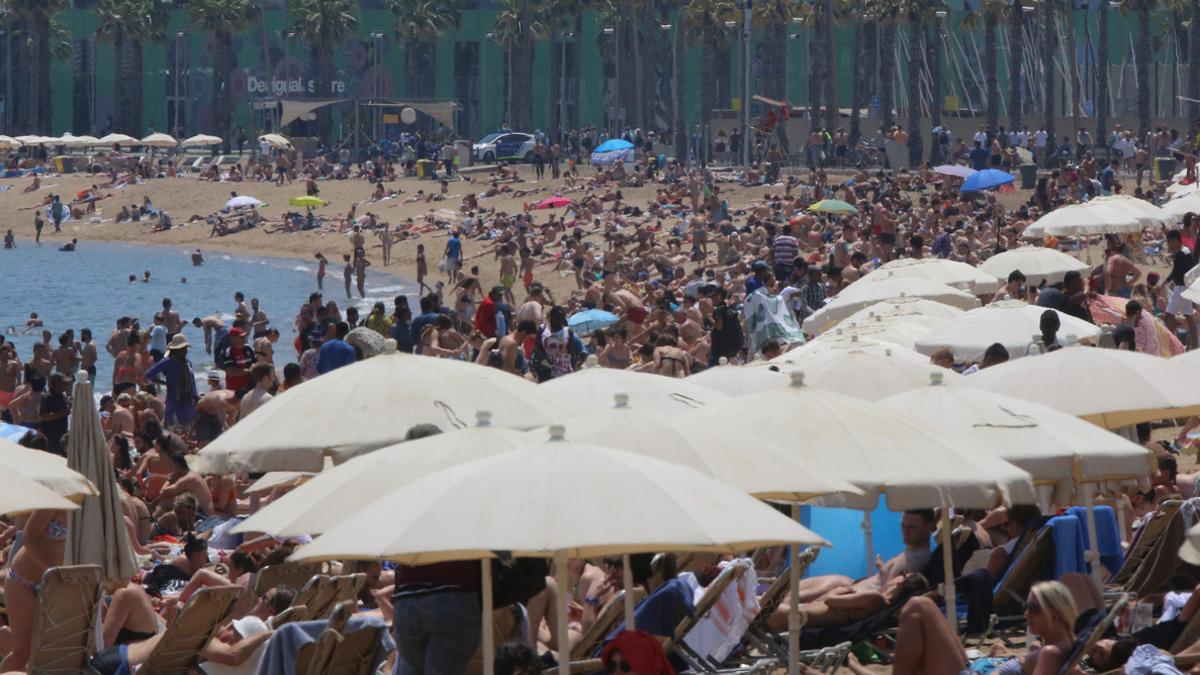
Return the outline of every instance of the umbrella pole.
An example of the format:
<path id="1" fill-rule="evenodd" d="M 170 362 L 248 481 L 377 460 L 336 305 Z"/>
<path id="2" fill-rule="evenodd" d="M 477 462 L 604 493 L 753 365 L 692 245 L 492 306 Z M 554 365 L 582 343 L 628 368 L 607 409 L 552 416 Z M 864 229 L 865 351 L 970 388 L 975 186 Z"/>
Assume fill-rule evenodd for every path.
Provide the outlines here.
<path id="1" fill-rule="evenodd" d="M 568 598 L 569 594 L 568 561 L 566 552 L 559 550 L 554 556 L 555 578 L 557 587 L 556 600 L 557 624 L 557 636 L 559 675 L 571 675 L 569 634 L 568 625 Z"/>
<path id="2" fill-rule="evenodd" d="M 1050 513 L 1050 509 L 1053 486 L 1046 484 L 1038 484 L 1035 487 L 1039 508 L 1043 514 Z"/>
<path id="3" fill-rule="evenodd" d="M 866 576 L 870 576 L 874 573 L 875 567 L 875 557 L 871 521 L 871 511 L 864 511 L 864 515 L 861 526 L 863 531 L 865 547 L 866 567 Z"/>
<path id="4" fill-rule="evenodd" d="M 493 591 L 491 571 L 491 558 L 482 558 L 481 563 L 481 579 L 483 610 L 482 623 L 483 675 L 492 675 L 494 668 L 494 626 Z"/>
<path id="5" fill-rule="evenodd" d="M 1098 584 L 1102 585 L 1103 581 L 1101 567 L 1094 507 L 1095 483 L 1086 483 L 1083 487 L 1086 505 L 1086 523 L 1089 540 L 1089 550 L 1087 556 L 1092 576 Z"/>
<path id="6" fill-rule="evenodd" d="M 798 566 L 799 546 L 794 544 L 790 548 L 789 583 L 788 644 L 788 675 L 798 675 L 799 654 L 800 616 L 798 604 L 798 590 L 800 578 L 800 571 Z M 800 522 L 800 504 L 794 501 L 791 505 L 791 516 L 796 522 Z"/>
<path id="7" fill-rule="evenodd" d="M 622 559 L 622 571 L 624 595 L 624 623 L 626 631 L 631 631 L 636 629 L 635 622 L 633 598 L 633 579 L 630 561 L 629 554 L 623 554 Z"/>
<path id="8" fill-rule="evenodd" d="M 958 624 L 957 619 L 956 596 L 953 565 L 953 536 L 950 517 L 950 507 L 943 505 L 941 516 L 942 542 L 944 573 L 944 588 L 946 616 L 952 631 L 957 635 Z"/>

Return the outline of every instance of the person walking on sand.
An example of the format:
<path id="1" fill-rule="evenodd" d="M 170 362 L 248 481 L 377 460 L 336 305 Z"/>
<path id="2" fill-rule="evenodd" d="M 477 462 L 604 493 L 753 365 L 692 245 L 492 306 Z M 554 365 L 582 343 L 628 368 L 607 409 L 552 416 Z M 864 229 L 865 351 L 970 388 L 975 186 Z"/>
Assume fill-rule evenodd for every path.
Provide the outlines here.
<path id="1" fill-rule="evenodd" d="M 357 289 L 361 298 L 365 298 L 365 280 L 366 268 L 371 264 L 364 255 L 359 255 L 354 262 L 354 269 L 356 280 Z"/>
<path id="2" fill-rule="evenodd" d="M 45 223 L 40 213 L 36 213 L 34 222 L 35 232 L 35 243 L 40 245 L 40 240 Z"/>
<path id="3" fill-rule="evenodd" d="M 345 264 L 343 269 L 344 285 L 347 298 L 352 298 L 351 285 L 351 279 L 354 272 L 354 265 L 351 261 L 351 256 L 348 254 L 343 254 L 343 259 Z"/>
<path id="4" fill-rule="evenodd" d="M 328 261 L 322 253 L 316 252 L 314 257 L 318 261 L 317 280 L 318 290 L 323 290 L 323 283 L 326 273 Z"/>
<path id="5" fill-rule="evenodd" d="M 417 279 L 419 286 L 421 292 L 427 291 L 431 292 L 434 290 L 425 283 L 425 279 L 428 273 L 428 267 L 423 244 L 418 244 L 416 258 Z"/>

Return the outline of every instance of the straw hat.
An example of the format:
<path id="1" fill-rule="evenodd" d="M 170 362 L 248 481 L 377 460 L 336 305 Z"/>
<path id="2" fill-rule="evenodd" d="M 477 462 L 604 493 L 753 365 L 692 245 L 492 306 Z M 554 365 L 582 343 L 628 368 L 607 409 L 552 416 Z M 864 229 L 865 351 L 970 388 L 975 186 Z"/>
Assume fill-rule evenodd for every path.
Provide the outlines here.
<path id="1" fill-rule="evenodd" d="M 173 336 L 167 348 L 167 351 L 172 351 L 178 349 L 188 348 L 190 345 L 186 338 L 183 334 L 180 333 Z"/>

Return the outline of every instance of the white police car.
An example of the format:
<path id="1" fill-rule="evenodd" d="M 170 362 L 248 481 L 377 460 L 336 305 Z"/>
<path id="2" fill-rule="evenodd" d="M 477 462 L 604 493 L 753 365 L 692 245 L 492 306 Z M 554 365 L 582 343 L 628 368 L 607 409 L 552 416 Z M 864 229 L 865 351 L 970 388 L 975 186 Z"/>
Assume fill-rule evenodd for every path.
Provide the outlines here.
<path id="1" fill-rule="evenodd" d="M 473 153 L 476 160 L 485 163 L 490 163 L 500 161 L 532 161 L 535 142 L 534 135 L 525 133 L 505 131 L 486 135 L 473 145 Z"/>

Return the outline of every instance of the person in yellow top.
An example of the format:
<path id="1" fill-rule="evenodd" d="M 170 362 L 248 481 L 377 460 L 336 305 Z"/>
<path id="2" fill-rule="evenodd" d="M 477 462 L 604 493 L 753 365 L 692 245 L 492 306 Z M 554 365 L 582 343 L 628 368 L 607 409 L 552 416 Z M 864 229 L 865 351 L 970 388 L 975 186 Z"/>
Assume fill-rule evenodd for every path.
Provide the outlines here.
<path id="1" fill-rule="evenodd" d="M 365 327 L 378 333 L 385 338 L 390 337 L 390 332 L 392 325 L 392 320 L 386 313 L 384 303 L 377 301 L 374 305 L 370 314 L 363 323 Z"/>

